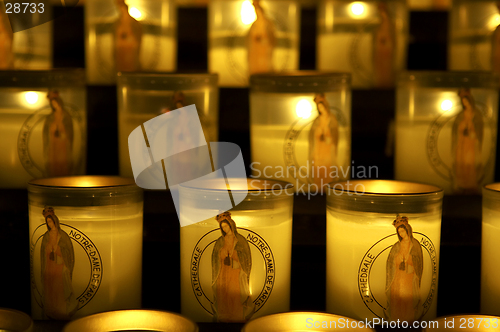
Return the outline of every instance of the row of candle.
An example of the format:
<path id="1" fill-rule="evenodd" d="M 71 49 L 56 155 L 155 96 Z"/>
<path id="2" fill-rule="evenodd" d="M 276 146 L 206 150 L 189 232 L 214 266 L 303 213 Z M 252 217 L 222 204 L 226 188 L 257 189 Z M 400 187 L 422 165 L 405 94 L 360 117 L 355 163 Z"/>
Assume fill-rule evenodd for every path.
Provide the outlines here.
<path id="1" fill-rule="evenodd" d="M 371 1 L 322 0 L 318 8 L 317 65 L 318 70 L 348 71 L 352 74 L 354 88 L 391 87 L 395 85 L 396 73 L 405 69 L 408 40 L 408 11 L 406 1 L 400 0 Z M 215 0 L 208 3 L 208 36 L 209 40 L 208 61 L 209 72 L 219 73 L 221 86 L 247 86 L 249 75 L 257 73 L 298 69 L 300 24 L 300 2 L 295 0 L 284 1 L 256 0 Z M 177 50 L 176 39 L 177 16 L 174 0 L 155 1 L 149 0 L 87 0 L 85 4 L 86 48 L 87 80 L 89 84 L 115 84 L 117 71 L 175 71 Z M 500 17 L 495 1 L 480 1 L 462 0 L 453 3 L 450 16 L 449 53 L 449 70 L 488 70 L 499 71 L 497 44 Z M 34 15 L 28 25 L 36 27 L 23 30 L 15 15 L 11 15 L 15 34 L 5 34 L 11 38 L 0 42 L 4 45 L 1 58 L 13 60 L 0 62 L 0 68 L 37 69 L 46 69 L 50 67 L 50 35 L 51 25 Z M 9 19 L 0 15 L 0 23 Z M 7 25 L 0 24 L 0 29 L 7 29 Z M 49 7 L 44 15 L 50 12 Z"/>
<path id="2" fill-rule="evenodd" d="M 386 180 L 358 180 L 329 184 L 327 194 L 327 239 L 326 280 L 327 311 L 360 320 L 383 318 L 389 321 L 429 321 L 436 317 L 440 252 L 441 216 L 443 190 L 432 185 Z M 289 312 L 293 204 L 294 190 L 290 183 L 261 179 L 214 178 L 188 182 L 180 186 L 180 235 L 181 313 L 198 322 L 241 322 L 279 312 Z M 140 308 L 142 247 L 142 192 L 130 178 L 83 176 L 32 180 L 28 188 L 29 199 L 32 314 L 35 319 L 71 319 L 109 310 Z M 483 219 L 481 312 L 498 315 L 500 289 L 496 283 L 494 267 L 498 264 L 498 217 L 500 213 L 500 184 L 491 184 L 483 188 Z"/>
<path id="3" fill-rule="evenodd" d="M 446 194 L 478 194 L 483 185 L 493 182 L 494 177 L 498 111 L 498 77 L 491 73 L 457 72 L 409 72 L 400 76 L 396 93 L 395 158 L 395 177 L 399 180 L 426 182 L 444 188 Z M 295 72 L 280 74 L 256 74 L 251 77 L 250 102 L 251 168 L 252 176 L 288 181 L 305 192 L 321 192 L 326 183 L 353 178 L 378 178 L 377 165 L 355 165 L 351 160 L 351 75 L 339 73 Z M 85 174 L 86 126 L 86 106 L 83 70 L 55 70 L 51 71 L 0 71 L 0 113 L 5 157 L 0 160 L 1 186 L 5 188 L 23 188 L 31 178 Z M 218 75 L 212 74 L 118 73 L 118 94 L 119 170 L 121 176 L 133 177 L 131 160 L 137 160 L 143 157 L 129 154 L 129 137 L 134 130 L 160 115 L 191 105 L 195 105 L 202 131 L 198 135 L 204 138 L 205 144 L 218 141 Z M 178 146 L 188 146 L 193 139 L 187 131 L 189 123 L 178 122 L 176 131 L 185 133 Z M 195 164 L 210 165 L 209 155 L 195 155 Z"/>

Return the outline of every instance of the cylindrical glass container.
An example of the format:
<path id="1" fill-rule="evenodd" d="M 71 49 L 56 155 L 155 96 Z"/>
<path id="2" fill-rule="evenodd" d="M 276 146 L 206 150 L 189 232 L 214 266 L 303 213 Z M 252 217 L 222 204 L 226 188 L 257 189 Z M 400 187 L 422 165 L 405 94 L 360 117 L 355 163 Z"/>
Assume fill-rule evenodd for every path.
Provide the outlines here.
<path id="1" fill-rule="evenodd" d="M 390 88 L 394 86 L 397 72 L 406 69 L 406 52 L 408 41 L 408 12 L 405 0 L 388 0 L 380 1 L 370 0 L 361 2 L 348 0 L 320 0 L 318 10 L 317 57 L 317 66 L 318 70 L 347 71 L 352 73 L 352 83 L 354 88 Z"/>
<path id="2" fill-rule="evenodd" d="M 499 241 L 500 235 L 500 183 L 495 183 L 484 186 L 482 192 L 482 248 L 481 253 L 482 257 L 481 266 L 481 313 L 500 316 L 500 285 L 498 282 L 497 267 L 500 266 L 500 258 L 498 254 L 500 251 L 500 245 Z"/>
<path id="3" fill-rule="evenodd" d="M 496 332 L 500 331 L 500 317 L 475 314 L 470 314 L 466 315 L 454 315 L 441 317 L 433 321 L 427 323 L 422 329 L 423 332 L 456 332 L 463 331 L 486 332 Z"/>
<path id="4" fill-rule="evenodd" d="M 436 302 L 438 279 L 443 189 L 431 185 L 389 180 L 358 180 L 330 184 L 327 199 L 327 260 L 326 264 L 327 276 L 327 311 L 362 320 L 377 318 L 389 321 L 426 321 L 436 317 Z"/>
<path id="5" fill-rule="evenodd" d="M 216 184 L 213 179 L 198 183 L 197 187 L 189 187 L 185 184 L 180 186 L 180 224 L 189 224 L 180 229 L 181 255 L 181 313 L 198 322 L 243 322 L 251 318 L 289 310 L 293 200 L 293 186 L 285 182 L 254 179 L 229 179 L 230 187 L 230 194 L 235 202 L 242 202 L 226 212 L 217 208 L 221 201 L 229 200 L 227 188 Z"/>
<path id="6" fill-rule="evenodd" d="M 33 322 L 30 316 L 22 312 L 16 310 L 4 308 L 0 308 L 0 331 L 19 332 L 33 332 Z"/>
<path id="7" fill-rule="evenodd" d="M 176 67 L 177 43 L 176 39 L 177 15 L 175 0 L 85 0 L 86 49 L 86 59 L 87 79 L 89 84 L 116 84 L 116 72 L 155 71 L 173 71 Z"/>
<path id="8" fill-rule="evenodd" d="M 37 319 L 53 319 L 66 320 L 104 311 L 123 309 L 138 309 L 141 305 L 143 198 L 141 189 L 137 187 L 132 179 L 106 176 L 76 176 L 31 180 L 28 186 L 29 214 L 32 318 Z"/>
<path id="9" fill-rule="evenodd" d="M 369 331 L 375 332 L 375 330 L 367 326 L 365 322 L 342 316 L 330 314 L 313 312 L 288 312 L 265 316 L 252 320 L 244 325 L 241 332 L 279 332 L 302 331 L 341 331 L 347 328 L 356 330 Z"/>
<path id="10" fill-rule="evenodd" d="M 500 73 L 500 28 L 498 28 L 500 23 L 500 10 L 498 6 L 498 2 L 493 0 L 454 0 L 450 10 L 449 19 L 448 60 L 448 70 L 488 71 L 492 70 L 497 73 Z"/>
<path id="11" fill-rule="evenodd" d="M 148 331 L 169 332 L 173 331 L 186 332 L 198 332 L 198 328 L 197 324 L 179 314 L 161 311 L 151 310 L 122 310 L 118 311 L 111 311 L 92 315 L 75 320 L 65 325 L 62 332 L 86 332 L 90 331 L 97 332 L 120 331 Z"/>
<path id="12" fill-rule="evenodd" d="M 298 72 L 286 74 L 260 74 L 251 76 L 250 106 L 252 170 L 254 177 L 285 180 L 294 184 L 298 191 L 311 192 L 319 192 L 329 182 L 349 178 L 351 130 L 351 103 L 350 74 L 337 73 Z"/>
<path id="13" fill-rule="evenodd" d="M 482 185 L 493 182 L 495 161 L 498 111 L 498 78 L 490 73 L 456 72 L 410 72 L 401 75 L 397 89 L 396 102 L 395 167 L 395 178 L 401 180 L 431 183 L 444 189 L 446 194 L 479 194 Z"/>
<path id="14" fill-rule="evenodd" d="M 83 70 L 67 70 L 35 71 L 0 71 L 0 130 L 2 137 L 0 144 L 0 149 L 4 157 L 0 158 L 0 186 L 4 188 L 26 188 L 27 183 L 30 179 L 43 177 L 64 176 L 84 173 L 86 162 L 86 94 Z"/>
<path id="15" fill-rule="evenodd" d="M 299 61 L 300 8 L 298 0 L 214 0 L 209 2 L 208 9 L 208 26 L 209 40 L 208 67 L 210 72 L 215 72 L 219 74 L 221 86 L 248 86 L 248 79 L 250 75 L 258 73 L 298 69 Z"/>
<path id="16" fill-rule="evenodd" d="M 50 69 L 52 66 L 52 7 L 48 2 L 30 3 L 27 9 L 26 4 L 19 7 L 20 3 L 16 6 L 16 2 L 7 2 L 3 1 L 0 4 L 0 35 L 2 36 L 0 48 L 0 70 L 11 70 L 15 69 L 24 70 L 35 70 Z M 22 15 L 25 9 L 27 14 Z"/>
<path id="17" fill-rule="evenodd" d="M 218 138 L 218 106 L 219 90 L 217 84 L 218 78 L 217 74 L 201 74 L 133 73 L 119 73 L 118 78 L 118 121 L 119 143 L 119 170 L 121 176 L 133 177 L 128 146 L 128 138 L 131 132 L 145 122 L 163 113 L 194 104 L 196 107 L 206 142 L 216 142 Z"/>

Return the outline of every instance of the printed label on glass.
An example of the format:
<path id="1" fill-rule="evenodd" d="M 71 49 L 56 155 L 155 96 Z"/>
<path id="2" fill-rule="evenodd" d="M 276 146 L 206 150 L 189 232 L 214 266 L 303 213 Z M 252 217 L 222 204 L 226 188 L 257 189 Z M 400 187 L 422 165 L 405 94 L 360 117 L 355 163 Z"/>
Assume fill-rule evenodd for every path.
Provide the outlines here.
<path id="1" fill-rule="evenodd" d="M 60 221 L 53 207 L 45 207 L 42 212 L 45 222 L 36 227 L 30 239 L 30 260 L 32 293 L 36 302 L 43 312 L 45 318 L 60 320 L 68 320 L 80 309 L 87 305 L 98 291 L 102 281 L 103 269 L 101 257 L 97 248 L 90 238 L 82 231 Z"/>
<path id="2" fill-rule="evenodd" d="M 409 219 L 405 216 L 397 216 L 393 223 L 396 232 L 381 239 L 368 250 L 360 263 L 358 274 L 358 286 L 361 298 L 368 309 L 378 317 L 393 321 L 418 321 L 427 313 L 436 295 L 437 279 L 437 257 L 434 245 L 426 235 L 418 232 L 413 232 Z"/>
<path id="3" fill-rule="evenodd" d="M 35 178 L 75 175 L 81 172 L 82 166 L 81 159 L 84 153 L 85 134 L 81 127 L 81 119 L 78 109 L 72 105 L 66 105 L 57 90 L 50 90 L 47 95 L 50 105 L 35 112 L 28 117 L 22 126 L 18 138 L 18 155 L 25 170 Z M 26 98 L 39 98 L 39 92 L 26 92 Z M 44 153 L 35 152 L 35 149 L 42 149 Z"/>
<path id="4" fill-rule="evenodd" d="M 494 124 L 492 111 L 485 105 L 476 101 L 468 88 L 461 88 L 458 92 L 461 104 L 444 112 L 431 124 L 427 140 L 427 153 L 430 164 L 437 173 L 451 183 L 456 193 L 474 194 L 480 192 L 481 183 L 492 167 L 494 162 L 494 144 L 488 144 L 496 141 Z M 451 137 L 451 146 L 445 144 L 445 136 Z"/>
<path id="5" fill-rule="evenodd" d="M 249 319 L 264 306 L 271 295 L 275 280 L 275 265 L 273 253 L 266 241 L 258 234 L 251 230 L 237 227 L 229 212 L 225 212 L 215 217 L 221 227 L 205 234 L 197 243 L 193 251 L 191 259 L 191 285 L 197 300 L 204 310 L 213 316 L 214 321 L 225 322 L 243 322 Z M 202 274 L 203 266 L 211 266 L 211 275 Z M 254 275 L 260 276 L 257 281 Z"/>

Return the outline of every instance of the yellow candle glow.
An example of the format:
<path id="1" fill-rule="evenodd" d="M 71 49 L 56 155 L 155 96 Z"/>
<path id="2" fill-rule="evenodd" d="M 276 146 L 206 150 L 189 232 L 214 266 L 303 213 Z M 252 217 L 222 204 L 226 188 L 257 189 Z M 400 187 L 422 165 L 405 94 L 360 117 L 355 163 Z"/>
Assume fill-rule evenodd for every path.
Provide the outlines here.
<path id="1" fill-rule="evenodd" d="M 387 87 L 393 86 L 397 72 L 405 68 L 408 29 L 407 18 L 408 14 L 405 1 L 387 1 L 379 2 L 373 1 L 355 2 L 332 0 L 322 0 L 319 4 L 318 13 L 317 62 L 319 70 L 338 71 L 346 71 L 352 73 L 352 83 L 354 88 Z"/>
<path id="2" fill-rule="evenodd" d="M 408 321 L 427 320 L 435 318 L 439 261 L 442 190 L 434 186 L 395 181 L 373 180 L 360 180 L 330 184 L 327 200 L 327 311 L 359 319 L 383 318 L 389 321 Z"/>
<path id="3" fill-rule="evenodd" d="M 66 320 L 104 311 L 139 308 L 141 303 L 142 225 L 142 192 L 130 178 L 86 176 L 42 179 L 31 181 L 28 188 L 29 200 L 32 305 L 32 316 L 36 319 L 53 319 Z"/>
<path id="4" fill-rule="evenodd" d="M 397 97 L 395 153 L 395 178 L 400 180 L 431 183 L 443 188 L 446 194 L 478 194 L 482 185 L 493 181 L 496 144 L 498 97 L 498 80 L 490 74 L 476 74 L 468 72 L 412 72 L 401 76 L 397 91 Z"/>
<path id="5" fill-rule="evenodd" d="M 212 211 L 215 217 L 195 223 L 191 220 L 183 220 L 188 210 L 191 217 L 214 209 L 214 201 L 223 197 L 227 191 L 218 189 L 192 189 L 181 187 L 180 194 L 180 221 L 191 225 L 181 227 L 181 313 L 198 322 L 220 321 L 225 322 L 239 322 L 269 314 L 289 310 L 291 253 L 293 186 L 283 182 L 249 179 L 248 184 L 250 188 L 244 200 L 234 208 L 226 212 Z M 238 190 L 231 188 L 231 194 L 235 197 L 241 196 Z"/>
<path id="6" fill-rule="evenodd" d="M 331 73 L 298 72 L 287 74 L 260 74 L 251 76 L 250 112 L 251 120 L 250 132 L 251 130 L 252 176 L 259 178 L 270 178 L 292 182 L 299 192 L 320 192 L 323 186 L 332 181 L 339 181 L 350 177 L 350 111 L 351 99 L 349 74 Z"/>

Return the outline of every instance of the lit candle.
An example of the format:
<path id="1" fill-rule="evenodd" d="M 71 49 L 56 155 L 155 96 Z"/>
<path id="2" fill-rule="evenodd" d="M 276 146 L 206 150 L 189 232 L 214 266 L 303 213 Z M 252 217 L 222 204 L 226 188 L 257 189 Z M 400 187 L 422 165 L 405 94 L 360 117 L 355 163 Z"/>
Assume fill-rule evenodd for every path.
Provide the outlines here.
<path id="1" fill-rule="evenodd" d="M 219 92 L 217 84 L 218 79 L 217 74 L 176 74 L 152 73 L 148 74 L 140 73 L 118 73 L 118 121 L 119 143 L 119 165 L 120 175 L 126 177 L 133 177 L 130 160 L 128 142 L 130 133 L 145 122 L 152 119 L 161 114 L 194 104 L 198 112 L 198 116 L 204 133 L 206 142 L 216 142 L 218 138 L 218 96 Z"/>
<path id="2" fill-rule="evenodd" d="M 361 180 L 330 184 L 327 200 L 327 261 L 326 265 L 327 277 L 327 311 L 362 320 L 376 318 L 391 321 L 412 321 L 429 320 L 436 316 L 436 303 L 438 276 L 441 221 L 441 208 L 443 191 L 435 186 L 396 181 L 372 180 Z"/>
<path id="3" fill-rule="evenodd" d="M 19 332 L 33 332 L 33 322 L 30 316 L 22 312 L 16 310 L 4 308 L 0 308 L 0 331 Z"/>
<path id="4" fill-rule="evenodd" d="M 103 311 L 140 308 L 141 302 L 142 232 L 142 190 L 136 186 L 132 179 L 116 177 L 81 176 L 40 179 L 31 181 L 28 187 L 29 201 L 32 313 L 33 319 L 52 319 L 67 320 Z"/>
<path id="5" fill-rule="evenodd" d="M 348 178 L 350 174 L 350 117 L 351 107 L 350 74 L 298 72 L 291 74 L 260 74 L 251 76 L 250 112 L 251 122 L 251 132 L 252 176 L 259 178 L 270 178 L 292 182 L 296 187 L 298 192 L 320 192 L 323 186 L 330 182 Z"/>
<path id="6" fill-rule="evenodd" d="M 486 73 L 456 72 L 412 72 L 401 76 L 397 91 L 396 104 L 395 177 L 400 180 L 432 183 L 445 189 L 445 194 L 478 194 L 482 185 L 493 182 L 496 145 L 498 103 L 498 80 L 493 75 Z"/>
<path id="7" fill-rule="evenodd" d="M 454 2 L 450 12 L 449 29 L 448 60 L 448 70 L 463 70 L 486 71 L 493 70 L 500 73 L 500 35 L 498 27 L 500 23 L 500 13 L 496 1 L 471 1 L 464 0 Z"/>
<path id="8" fill-rule="evenodd" d="M 49 71 L 0 71 L 0 131 L 2 135 L 0 146 L 2 153 L 0 160 L 0 183 L 3 188 L 25 188 L 28 181 L 34 178 L 81 174 L 85 173 L 86 153 L 86 98 L 84 83 L 84 73 L 80 70 L 53 70 Z"/>
<path id="9" fill-rule="evenodd" d="M 324 313 L 310 312 L 289 312 L 270 315 L 258 318 L 246 323 L 241 332 L 260 332 L 264 331 L 275 332 L 304 331 L 340 331 L 347 328 L 366 331 L 376 331 L 367 326 L 365 322 L 342 316 Z"/>
<path id="10" fill-rule="evenodd" d="M 210 72 L 215 72 L 219 74 L 221 86 L 247 86 L 249 75 L 259 72 L 281 71 L 298 69 L 299 55 L 299 32 L 300 8 L 297 1 L 283 1 L 217 0 L 209 2 L 209 43 L 208 64 Z"/>
<path id="11" fill-rule="evenodd" d="M 496 332 L 500 331 L 500 317 L 475 314 L 471 315 L 453 315 L 441 317 L 422 326 L 422 332 L 452 332 L 465 331 L 484 332 L 489 331 Z"/>
<path id="12" fill-rule="evenodd" d="M 95 314 L 72 321 L 65 325 L 62 332 L 83 332 L 92 331 L 96 332 L 123 331 L 139 330 L 144 331 L 157 331 L 166 332 L 171 331 L 198 332 L 198 328 L 197 324 L 179 314 L 162 311 L 152 310 L 119 310 Z"/>
<path id="13" fill-rule="evenodd" d="M 209 179 L 202 188 L 180 187 L 180 212 L 181 224 L 190 224 L 181 228 L 180 234 L 181 250 L 181 313 L 198 322 L 240 322 L 265 315 L 289 310 L 293 197 L 293 185 L 284 182 L 249 179 L 239 183 L 234 179 L 228 182 L 236 185 L 231 185 L 231 194 L 235 202 L 242 202 L 231 210 L 224 212 L 215 207 L 218 202 L 229 198 L 225 187 L 214 187 Z M 214 216 L 207 219 L 208 214 Z M 248 195 L 246 190 L 248 182 Z"/>
<path id="14" fill-rule="evenodd" d="M 174 1 L 166 0 L 159 1 L 151 0 L 112 0 L 102 1 L 85 1 L 86 11 L 86 57 L 87 79 L 90 84 L 115 84 L 117 71 L 173 71 L 176 66 L 177 43 L 175 38 L 176 20 L 176 11 Z"/>
<path id="15" fill-rule="evenodd" d="M 385 88 L 393 86 L 396 72 L 405 68 L 408 27 L 408 15 L 405 1 L 354 1 L 322 0 L 319 5 L 318 16 L 317 58 L 319 70 L 344 71 L 352 73 L 352 83 L 354 88 L 363 88 L 378 87 Z"/>
<path id="16" fill-rule="evenodd" d="M 500 262 L 500 258 L 498 258 L 498 254 L 500 246 L 498 241 L 500 234 L 500 226 L 498 217 L 500 212 L 500 183 L 486 185 L 483 189 L 482 226 L 482 248 L 481 252 L 482 256 L 481 273 L 481 313 L 485 314 L 500 315 L 500 287 L 496 274 L 495 267 L 499 266 Z"/>

